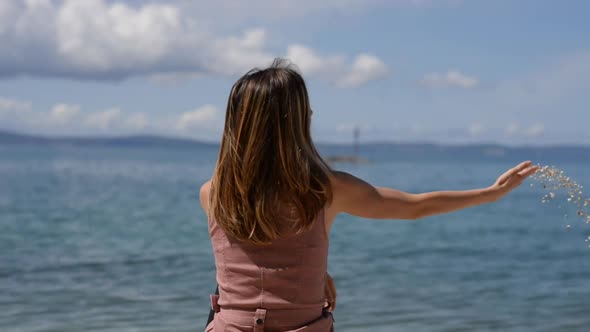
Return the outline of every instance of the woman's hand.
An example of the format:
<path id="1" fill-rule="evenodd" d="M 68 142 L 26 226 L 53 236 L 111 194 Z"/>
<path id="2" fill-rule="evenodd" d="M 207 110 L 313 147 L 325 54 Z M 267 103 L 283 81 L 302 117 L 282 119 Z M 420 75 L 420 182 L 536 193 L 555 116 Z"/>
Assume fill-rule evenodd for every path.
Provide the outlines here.
<path id="1" fill-rule="evenodd" d="M 336 302 L 336 290 L 334 282 L 331 276 L 327 273 L 326 275 L 325 290 L 326 304 L 323 306 L 328 308 L 326 309 L 331 312 L 335 310 Z"/>
<path id="2" fill-rule="evenodd" d="M 531 165 L 531 161 L 526 161 L 521 163 L 515 167 L 510 169 L 500 176 L 496 181 L 489 189 L 494 193 L 493 198 L 494 200 L 498 200 L 517 187 L 529 176 L 537 171 L 539 167 Z"/>

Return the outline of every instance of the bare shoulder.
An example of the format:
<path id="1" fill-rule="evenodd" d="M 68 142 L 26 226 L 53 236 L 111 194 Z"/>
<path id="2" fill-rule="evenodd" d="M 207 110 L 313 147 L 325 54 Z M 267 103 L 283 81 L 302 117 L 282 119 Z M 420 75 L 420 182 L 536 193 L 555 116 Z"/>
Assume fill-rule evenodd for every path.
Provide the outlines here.
<path id="1" fill-rule="evenodd" d="M 333 193 L 334 198 L 336 202 L 343 200 L 350 196 L 355 194 L 359 190 L 370 188 L 372 188 L 372 186 L 363 180 L 348 173 L 341 171 L 332 171 L 330 177 L 330 182 Z"/>
<path id="2" fill-rule="evenodd" d="M 327 210 L 327 214 L 329 215 L 329 219 L 333 218 L 338 214 L 346 210 L 345 207 L 355 195 L 355 192 L 358 191 L 358 186 L 364 182 L 360 179 L 348 173 L 341 171 L 332 170 L 329 175 L 330 185 L 332 193 L 332 200 Z"/>
<path id="3" fill-rule="evenodd" d="M 332 188 L 337 189 L 343 189 L 353 185 L 360 180 L 354 176 L 348 173 L 341 171 L 332 170 L 330 174 L 330 180 Z"/>
<path id="4" fill-rule="evenodd" d="M 207 181 L 201 186 L 200 191 L 200 199 L 202 208 L 207 212 L 209 209 L 209 197 L 211 185 L 211 179 Z"/>
<path id="5" fill-rule="evenodd" d="M 396 204 L 387 203 L 387 197 L 391 196 L 393 200 L 397 200 L 399 195 L 393 193 L 394 190 L 380 187 L 376 187 L 360 178 L 348 173 L 339 171 L 333 171 L 330 178 L 332 189 L 333 197 L 329 212 L 331 216 L 335 216 L 340 213 L 346 213 L 366 218 L 381 219 L 387 209 Z"/>

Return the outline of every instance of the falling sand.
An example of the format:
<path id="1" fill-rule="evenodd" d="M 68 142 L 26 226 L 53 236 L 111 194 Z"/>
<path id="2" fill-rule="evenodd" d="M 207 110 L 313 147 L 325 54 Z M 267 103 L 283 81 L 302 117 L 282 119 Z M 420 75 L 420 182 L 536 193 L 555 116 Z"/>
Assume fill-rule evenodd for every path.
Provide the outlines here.
<path id="1" fill-rule="evenodd" d="M 576 208 L 576 216 L 584 220 L 586 224 L 590 224 L 590 215 L 588 211 L 588 208 L 590 204 L 590 199 L 583 197 L 583 187 L 569 177 L 564 174 L 564 171 L 552 166 L 545 165 L 545 166 L 538 165 L 539 169 L 530 177 L 539 182 L 540 186 L 549 192 L 541 198 L 541 203 L 549 203 L 556 197 L 556 193 L 560 193 L 564 192 L 567 196 L 567 202 L 570 204 L 574 204 Z M 590 242 L 590 235 L 585 240 L 586 242 Z M 565 228 L 571 228 L 570 223 Z M 534 187 L 533 183 L 530 187 Z M 563 217 L 567 217 L 566 213 Z"/>

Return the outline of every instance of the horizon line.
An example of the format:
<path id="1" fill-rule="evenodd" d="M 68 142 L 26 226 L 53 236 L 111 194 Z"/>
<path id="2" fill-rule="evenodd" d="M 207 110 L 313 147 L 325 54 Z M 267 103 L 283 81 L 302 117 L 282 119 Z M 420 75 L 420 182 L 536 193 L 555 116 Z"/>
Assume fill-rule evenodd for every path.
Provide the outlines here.
<path id="1" fill-rule="evenodd" d="M 101 135 L 76 135 L 34 134 L 21 131 L 9 130 L 0 128 L 0 134 L 19 136 L 35 139 L 54 140 L 64 139 L 69 140 L 108 140 L 140 138 L 140 137 L 167 140 L 171 140 L 184 141 L 188 143 L 204 144 L 209 145 L 220 145 L 220 140 L 215 141 L 185 136 L 177 136 L 164 134 L 152 133 L 119 134 Z M 383 144 L 396 145 L 429 145 L 445 147 L 491 146 L 511 149 L 518 148 L 590 148 L 590 143 L 563 143 L 549 144 L 545 143 L 536 145 L 536 144 L 525 143 L 512 145 L 493 141 L 471 142 L 456 143 L 450 142 L 418 141 L 399 141 L 379 139 L 377 140 L 368 140 L 359 143 L 360 146 L 367 145 Z M 354 142 L 332 141 L 328 141 L 314 140 L 313 144 L 324 145 L 353 146 Z"/>

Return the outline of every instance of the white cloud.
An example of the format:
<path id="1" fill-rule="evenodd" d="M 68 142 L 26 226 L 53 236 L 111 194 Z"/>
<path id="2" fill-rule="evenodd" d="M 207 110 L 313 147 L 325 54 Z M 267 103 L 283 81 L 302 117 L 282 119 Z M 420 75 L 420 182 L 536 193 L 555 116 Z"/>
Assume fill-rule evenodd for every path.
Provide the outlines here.
<path id="1" fill-rule="evenodd" d="M 242 47 L 249 49 L 257 49 L 263 47 L 265 43 L 266 39 L 266 30 L 258 28 L 260 29 L 255 29 L 247 30 L 244 35 L 242 40 L 236 40 Z"/>
<path id="2" fill-rule="evenodd" d="M 0 114 L 3 112 L 21 112 L 30 111 L 32 108 L 32 103 L 29 101 L 23 101 L 12 99 L 1 97 L 0 98 Z"/>
<path id="3" fill-rule="evenodd" d="M 57 52 L 61 59 L 77 67 L 94 71 L 99 73 L 118 68 L 123 70 L 127 69 L 144 70 L 149 66 L 155 64 L 165 65 L 164 57 L 168 48 L 173 48 L 178 41 L 172 38 L 172 34 L 182 32 L 180 14 L 174 7 L 163 5 L 146 5 L 138 9 L 131 8 L 121 3 L 115 3 L 109 6 L 101 0 L 90 0 L 80 1 L 66 0 L 58 10 L 55 17 L 57 28 Z"/>
<path id="4" fill-rule="evenodd" d="M 293 62 L 302 72 L 304 74 L 326 74 L 330 75 L 344 65 L 344 59 L 340 56 L 321 56 L 311 49 L 303 45 L 296 44 L 288 46 L 286 58 Z"/>
<path id="5" fill-rule="evenodd" d="M 357 56 L 349 73 L 342 78 L 337 84 L 343 87 L 352 87 L 362 85 L 370 81 L 385 77 L 388 73 L 388 68 L 378 57 L 367 54 L 362 54 Z"/>
<path id="6" fill-rule="evenodd" d="M 119 108 L 112 108 L 99 112 L 92 113 L 88 115 L 84 123 L 86 125 L 90 127 L 103 130 L 110 129 L 116 124 L 115 121 L 120 117 L 122 112 Z"/>
<path id="7" fill-rule="evenodd" d="M 23 75 L 41 77 L 62 77 L 91 80 L 117 80 L 135 76 L 164 77 L 193 77 L 200 74 L 224 76 L 237 76 L 254 67 L 267 66 L 275 55 L 266 49 L 266 31 L 262 29 L 251 29 L 238 36 L 219 36 L 212 33 L 202 22 L 173 2 L 162 4 L 151 3 L 134 6 L 128 5 L 121 1 L 91 0 L 64 0 L 60 1 L 40 0 L 3 0 L 0 9 L 0 45 L 11 52 L 0 52 L 0 77 Z M 288 46 L 287 53 L 295 58 L 296 62 L 306 74 L 315 75 L 335 81 L 347 74 L 349 85 L 358 85 L 380 76 L 382 62 L 377 58 L 364 55 L 359 55 L 352 65 L 346 63 L 343 56 L 319 56 L 306 46 L 298 45 Z"/>
<path id="8" fill-rule="evenodd" d="M 342 133 L 346 133 L 351 132 L 355 129 L 357 125 L 355 124 L 345 123 L 341 123 L 343 124 L 337 124 L 336 129 L 337 132 Z"/>
<path id="9" fill-rule="evenodd" d="M 30 116 L 32 108 L 32 103 L 29 101 L 25 101 L 2 97 L 0 97 L 0 126 L 4 128 L 14 126 L 14 124 L 22 123 L 27 120 Z"/>
<path id="10" fill-rule="evenodd" d="M 536 138 L 541 136 L 545 133 L 545 128 L 544 124 L 540 123 L 534 123 L 527 127 L 522 127 L 517 123 L 513 122 L 509 124 L 504 128 L 504 134 L 509 137 L 523 137 Z"/>
<path id="11" fill-rule="evenodd" d="M 486 131 L 485 130 L 484 126 L 480 123 L 473 123 L 469 126 L 468 131 L 471 136 L 477 136 L 482 134 Z"/>
<path id="12" fill-rule="evenodd" d="M 264 43 L 265 33 L 263 29 L 254 29 L 252 30 L 246 30 L 241 37 L 236 37 L 218 38 L 211 40 L 208 44 L 203 46 L 209 48 L 209 55 L 202 59 L 203 71 L 215 74 L 230 76 L 240 75 L 254 67 L 265 66 L 270 64 L 274 58 L 273 55 L 265 51 L 262 47 Z"/>
<path id="13" fill-rule="evenodd" d="M 52 124 L 63 125 L 70 123 L 80 112 L 80 106 L 78 105 L 68 104 L 62 103 L 54 106 L 49 113 L 49 120 Z"/>
<path id="14" fill-rule="evenodd" d="M 128 116 L 126 121 L 125 124 L 132 129 L 144 129 L 148 126 L 149 122 L 148 117 L 143 113 L 133 113 Z"/>
<path id="15" fill-rule="evenodd" d="M 409 133 L 418 135 L 419 134 L 426 134 L 431 131 L 431 128 L 422 124 L 416 123 L 412 124 L 410 124 L 407 129 Z"/>
<path id="16" fill-rule="evenodd" d="M 545 127 L 544 126 L 542 123 L 535 123 L 528 128 L 526 129 L 525 134 L 526 136 L 535 138 L 540 136 L 543 135 Z"/>
<path id="17" fill-rule="evenodd" d="M 50 135 L 56 134 L 81 135 L 127 135 L 131 133 L 143 132 L 148 131 L 157 135 L 173 136 L 180 135 L 200 139 L 210 140 L 219 136 L 223 127 L 223 122 L 219 115 L 218 109 L 214 105 L 207 104 L 188 112 L 162 115 L 139 112 L 126 112 L 120 108 L 116 107 L 94 112 L 83 112 L 81 105 L 69 103 L 58 103 L 48 110 L 37 111 L 29 110 L 25 112 L 13 112 L 5 116 L 0 112 L 0 128 Z"/>
<path id="18" fill-rule="evenodd" d="M 509 124 L 508 124 L 505 129 L 504 131 L 506 135 L 511 136 L 517 135 L 520 130 L 520 126 L 517 123 L 513 122 Z"/>
<path id="19" fill-rule="evenodd" d="M 211 124 L 216 118 L 218 112 L 215 106 L 211 105 L 205 105 L 192 111 L 182 113 L 179 117 L 176 123 L 176 128 L 179 130 L 184 131 L 197 128 L 202 128 L 206 126 Z"/>
<path id="20" fill-rule="evenodd" d="M 345 57 L 332 55 L 324 56 L 318 54 L 313 50 L 303 45 L 295 45 L 288 46 L 286 58 L 292 61 L 301 71 L 305 75 L 319 75 L 335 83 L 336 86 L 343 87 L 355 87 L 365 84 L 370 81 L 380 79 L 384 77 L 388 74 L 388 68 L 378 57 L 367 54 L 361 54 L 356 57 L 351 65 L 347 64 Z"/>
<path id="21" fill-rule="evenodd" d="M 422 81 L 424 85 L 435 87 L 446 87 L 451 86 L 463 88 L 473 88 L 478 85 L 478 81 L 475 77 L 470 77 L 458 71 L 454 70 L 450 70 L 446 73 L 431 73 L 426 75 Z"/>

